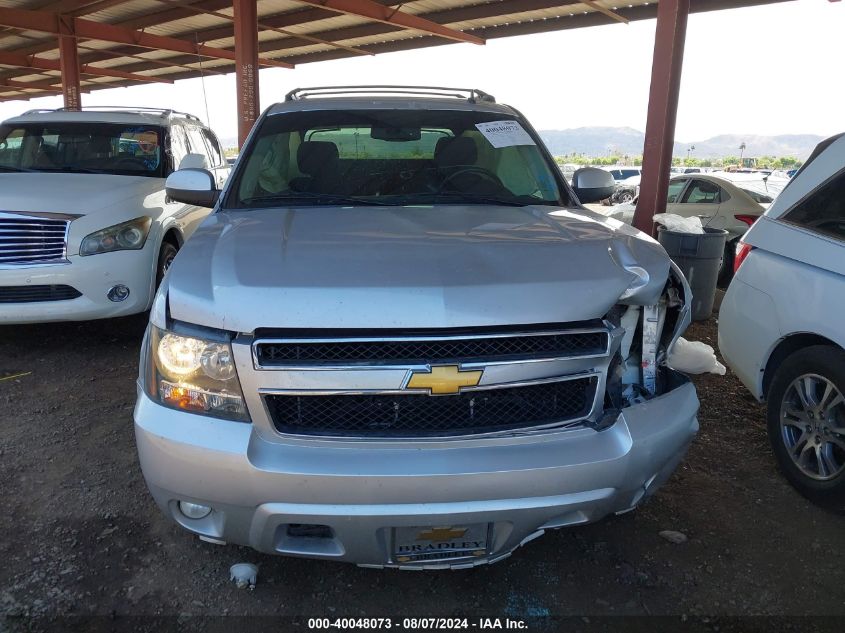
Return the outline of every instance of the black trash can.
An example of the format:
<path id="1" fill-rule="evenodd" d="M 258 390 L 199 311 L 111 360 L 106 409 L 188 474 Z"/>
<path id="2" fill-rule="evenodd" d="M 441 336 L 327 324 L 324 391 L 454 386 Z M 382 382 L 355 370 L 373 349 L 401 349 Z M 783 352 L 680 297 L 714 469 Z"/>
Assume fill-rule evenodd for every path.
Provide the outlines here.
<path id="1" fill-rule="evenodd" d="M 692 319 L 697 321 L 709 319 L 712 312 L 719 273 L 724 252 L 728 231 L 704 227 L 704 234 L 691 234 L 671 231 L 661 227 L 658 230 L 658 241 L 665 249 L 670 257 L 684 273 L 692 291 Z"/>

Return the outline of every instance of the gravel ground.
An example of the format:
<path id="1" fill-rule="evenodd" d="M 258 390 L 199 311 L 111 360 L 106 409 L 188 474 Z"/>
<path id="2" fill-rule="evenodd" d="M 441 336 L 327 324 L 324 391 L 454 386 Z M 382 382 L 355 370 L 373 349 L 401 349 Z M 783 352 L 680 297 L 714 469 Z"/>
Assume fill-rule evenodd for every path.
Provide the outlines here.
<path id="1" fill-rule="evenodd" d="M 139 344 L 146 320 L 143 316 L 95 323 L 0 327 L 0 379 L 0 433 L 0 611 L 6 624 L 26 621 L 33 616 L 90 615 L 211 615 L 220 614 L 321 616 L 488 615 L 519 617 L 541 616 L 670 615 L 697 621 L 748 615 L 845 615 L 845 554 L 842 518 L 815 507 L 794 492 L 777 474 L 765 434 L 762 409 L 732 375 L 695 377 L 701 400 L 701 432 L 678 472 L 652 500 L 637 511 L 588 526 L 548 533 L 497 565 L 466 571 L 416 573 L 367 570 L 348 565 L 260 555 L 248 549 L 204 544 L 164 519 L 148 494 L 137 463 L 131 419 Z M 229 565 L 243 560 L 260 565 L 259 584 L 253 593 L 237 589 L 228 580 Z M 693 326 L 686 337 L 715 345 L 715 320 Z M 658 536 L 663 529 L 683 532 L 689 539 L 677 545 Z"/>

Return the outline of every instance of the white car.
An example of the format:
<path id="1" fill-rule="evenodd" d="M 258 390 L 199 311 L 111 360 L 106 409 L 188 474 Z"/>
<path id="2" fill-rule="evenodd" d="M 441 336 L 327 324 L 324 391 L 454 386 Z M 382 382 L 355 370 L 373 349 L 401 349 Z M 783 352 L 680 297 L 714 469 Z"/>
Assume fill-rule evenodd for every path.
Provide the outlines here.
<path id="1" fill-rule="evenodd" d="M 166 177 L 178 167 L 207 168 L 221 186 L 230 172 L 216 136 L 196 117 L 167 110 L 106 109 L 77 112 L 62 110 L 35 110 L 0 124 L 0 324 L 85 320 L 140 313 L 148 309 L 158 284 L 183 243 L 210 211 L 167 199 L 164 185 Z"/>
<path id="2" fill-rule="evenodd" d="M 842 510 L 845 504 L 845 319 L 845 134 L 823 142 L 759 221 L 745 234 L 737 253 L 737 272 L 723 300 L 719 320 L 719 348 L 728 364 L 756 398 L 767 403 L 767 426 L 773 449 L 783 473 L 798 490 L 815 501 Z"/>
<path id="3" fill-rule="evenodd" d="M 615 182 L 619 183 L 633 177 L 642 175 L 642 166 L 620 166 L 616 165 L 614 166 L 600 167 L 609 172 L 612 176 Z"/>

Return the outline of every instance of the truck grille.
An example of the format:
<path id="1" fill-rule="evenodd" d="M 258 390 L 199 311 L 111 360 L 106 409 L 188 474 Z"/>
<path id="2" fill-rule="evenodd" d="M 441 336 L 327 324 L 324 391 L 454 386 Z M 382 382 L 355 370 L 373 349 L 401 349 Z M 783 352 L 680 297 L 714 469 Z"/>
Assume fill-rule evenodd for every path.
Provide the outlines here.
<path id="1" fill-rule="evenodd" d="M 595 375 L 522 386 L 466 391 L 454 395 L 434 396 L 415 394 L 334 395 L 299 395 L 267 394 L 265 401 L 275 427 L 280 433 L 303 435 L 374 437 L 410 437 L 471 435 L 570 422 L 575 423 L 589 415 L 598 383 Z"/>
<path id="2" fill-rule="evenodd" d="M 66 285 L 29 285 L 27 286 L 0 286 L 0 303 L 31 303 L 38 302 L 59 301 L 73 299 L 80 297 L 81 293 L 73 287 Z"/>
<path id="3" fill-rule="evenodd" d="M 459 360 L 463 363 L 481 361 L 488 362 L 521 359 L 589 356 L 606 354 L 609 337 L 606 330 L 588 331 L 517 333 L 512 335 L 465 337 L 419 337 L 391 340 L 361 339 L 307 341 L 294 339 L 258 341 L 254 346 L 256 365 L 263 368 L 282 367 L 292 365 L 317 365 L 324 364 L 343 365 L 356 363 L 377 364 L 424 364 Z"/>
<path id="4" fill-rule="evenodd" d="M 3 214 L 0 218 L 0 265 L 9 264 L 20 265 L 65 262 L 66 254 L 66 234 L 69 221 L 65 220 Z"/>

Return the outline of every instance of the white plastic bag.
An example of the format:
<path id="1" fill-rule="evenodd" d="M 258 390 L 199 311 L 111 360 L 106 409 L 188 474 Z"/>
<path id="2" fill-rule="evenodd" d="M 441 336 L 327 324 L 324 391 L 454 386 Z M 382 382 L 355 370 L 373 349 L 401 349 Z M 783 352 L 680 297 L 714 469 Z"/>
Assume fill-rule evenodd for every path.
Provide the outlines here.
<path id="1" fill-rule="evenodd" d="M 653 218 L 655 222 L 659 223 L 667 229 L 675 232 L 691 234 L 702 234 L 705 232 L 702 226 L 700 218 L 696 216 L 690 217 L 685 217 L 675 214 L 664 213 L 660 214 L 655 214 Z"/>
<path id="2" fill-rule="evenodd" d="M 679 338 L 669 353 L 667 359 L 667 365 L 673 369 L 688 374 L 694 374 L 711 373 L 725 376 L 726 368 L 716 358 L 713 347 L 699 341 L 689 341 L 683 338 Z"/>

